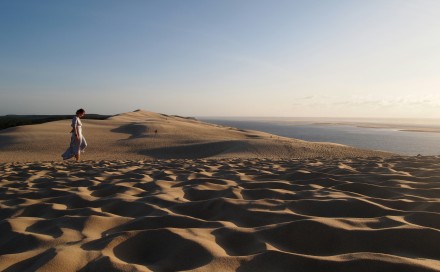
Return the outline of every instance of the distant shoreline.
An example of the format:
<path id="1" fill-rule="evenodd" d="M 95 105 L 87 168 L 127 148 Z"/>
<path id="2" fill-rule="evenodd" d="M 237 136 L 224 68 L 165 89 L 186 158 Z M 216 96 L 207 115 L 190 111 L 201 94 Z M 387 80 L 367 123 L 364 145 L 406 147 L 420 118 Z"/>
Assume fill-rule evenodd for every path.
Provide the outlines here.
<path id="1" fill-rule="evenodd" d="M 368 119 L 356 121 L 355 119 L 320 118 L 232 118 L 226 119 L 200 118 L 202 120 L 208 122 L 245 129 L 249 129 L 256 130 L 292 138 L 313 142 L 329 142 L 373 150 L 382 150 L 397 153 L 403 155 L 435 155 L 440 154 L 440 126 L 438 126 L 440 120 L 426 119 L 428 120 L 400 120 L 386 119 L 380 120 Z M 410 121 L 419 121 L 411 125 Z"/>
<path id="2" fill-rule="evenodd" d="M 291 125 L 307 125 L 330 126 L 349 126 L 362 128 L 383 129 L 394 129 L 398 131 L 415 132 L 440 133 L 440 119 L 415 119 L 375 118 L 367 119 L 369 118 L 337 118 L 327 117 L 329 118 L 299 117 L 296 118 L 292 117 L 197 117 L 208 122 L 212 120 L 239 121 L 262 122 L 267 122 L 281 124 L 287 123 Z"/>
<path id="3" fill-rule="evenodd" d="M 334 123 L 328 122 L 330 123 L 313 123 L 313 125 L 344 125 L 357 127 L 362 128 L 383 129 L 395 129 L 399 131 L 412 132 L 421 132 L 436 133 L 440 133 L 440 127 L 425 127 L 413 126 L 394 124 L 373 124 L 355 123 L 351 123 L 347 122 L 347 123 L 342 122 L 338 123 Z"/>

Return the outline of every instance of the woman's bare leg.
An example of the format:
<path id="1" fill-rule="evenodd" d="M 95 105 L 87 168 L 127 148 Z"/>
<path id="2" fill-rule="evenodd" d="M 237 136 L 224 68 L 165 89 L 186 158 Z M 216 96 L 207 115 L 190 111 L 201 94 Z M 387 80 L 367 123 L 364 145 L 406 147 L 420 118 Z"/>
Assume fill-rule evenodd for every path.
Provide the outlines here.
<path id="1" fill-rule="evenodd" d="M 75 158 L 77 162 L 80 160 L 80 155 L 79 152 L 76 156 L 75 154 Z"/>

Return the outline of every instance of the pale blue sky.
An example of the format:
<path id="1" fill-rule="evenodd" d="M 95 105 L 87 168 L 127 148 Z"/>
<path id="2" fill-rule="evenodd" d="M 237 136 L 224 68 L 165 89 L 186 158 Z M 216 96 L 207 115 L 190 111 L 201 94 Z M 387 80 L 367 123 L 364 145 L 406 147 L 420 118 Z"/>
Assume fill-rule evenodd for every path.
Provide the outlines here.
<path id="1" fill-rule="evenodd" d="M 112 1 L 108 0 L 66 1 L 30 1 L 0 0 L 0 114 L 70 114 L 81 106 L 91 113 L 111 114 L 130 111 L 140 108 L 163 113 L 193 116 L 270 116 L 353 117 L 440 117 L 440 0 L 326 0 L 282 1 L 278 0 L 172 1 Z"/>

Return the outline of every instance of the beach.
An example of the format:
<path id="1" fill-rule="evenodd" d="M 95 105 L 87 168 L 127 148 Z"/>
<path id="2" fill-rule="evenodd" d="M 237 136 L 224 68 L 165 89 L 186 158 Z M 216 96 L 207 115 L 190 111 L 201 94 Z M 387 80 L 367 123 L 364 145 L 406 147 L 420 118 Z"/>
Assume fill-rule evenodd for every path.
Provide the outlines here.
<path id="1" fill-rule="evenodd" d="M 2 235 L 0 241 L 0 271 L 305 271 L 440 271 L 440 180 L 440 156 L 400 156 L 387 152 L 354 148 L 340 144 L 309 142 L 261 132 L 211 124 L 185 117 L 160 114 L 140 110 L 115 116 L 105 120 L 84 120 L 84 134 L 89 144 L 80 162 L 61 160 L 60 155 L 67 148 L 69 120 L 6 129 L 0 132 L 0 227 Z"/>
<path id="2" fill-rule="evenodd" d="M 337 119 L 327 118 L 242 118 L 238 117 L 232 118 L 205 118 L 201 117 L 200 119 L 207 122 L 244 129 L 249 129 L 261 131 L 287 137 L 314 142 L 333 142 L 358 148 L 374 150 L 382 150 L 406 156 L 413 156 L 417 155 L 430 156 L 434 156 L 440 154 L 440 134 L 435 132 L 438 127 L 438 120 L 429 120 L 407 119 L 398 120 L 392 119 L 383 119 L 383 120 L 359 118 L 347 119 L 341 118 Z"/>

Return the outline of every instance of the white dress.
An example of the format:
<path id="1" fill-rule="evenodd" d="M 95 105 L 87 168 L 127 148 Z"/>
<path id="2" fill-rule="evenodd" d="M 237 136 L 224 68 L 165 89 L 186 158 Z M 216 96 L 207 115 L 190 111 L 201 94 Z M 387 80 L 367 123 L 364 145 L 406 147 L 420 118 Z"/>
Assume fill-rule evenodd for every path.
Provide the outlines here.
<path id="1" fill-rule="evenodd" d="M 71 125 L 73 129 L 69 148 L 62 155 L 63 159 L 65 160 L 69 159 L 73 157 L 81 152 L 84 152 L 86 147 L 87 147 L 87 143 L 85 138 L 82 133 L 82 123 L 80 119 L 76 116 L 72 117 L 72 121 Z M 76 139 L 75 131 L 75 127 L 78 134 L 78 136 L 79 140 Z"/>

